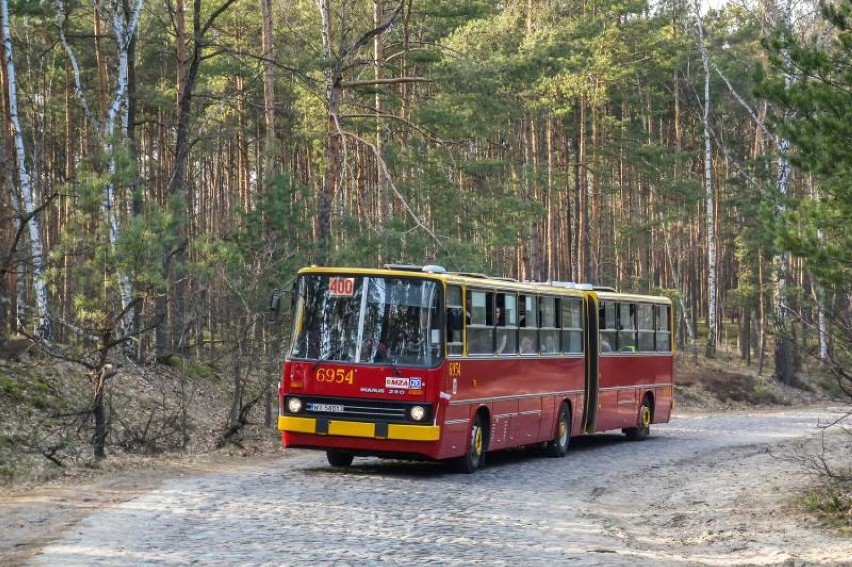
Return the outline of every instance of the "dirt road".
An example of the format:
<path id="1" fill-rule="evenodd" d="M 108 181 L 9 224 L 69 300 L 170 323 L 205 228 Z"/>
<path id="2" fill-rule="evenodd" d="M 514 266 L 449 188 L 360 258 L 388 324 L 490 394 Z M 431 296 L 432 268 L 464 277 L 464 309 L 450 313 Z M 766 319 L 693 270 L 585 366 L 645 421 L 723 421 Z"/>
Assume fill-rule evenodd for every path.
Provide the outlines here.
<path id="1" fill-rule="evenodd" d="M 653 427 L 653 438 L 640 443 L 628 442 L 620 435 L 600 435 L 575 441 L 567 459 L 555 460 L 520 451 L 490 455 L 485 468 L 472 475 L 454 475 L 438 464 L 358 459 L 349 470 L 330 469 L 322 453 L 287 450 L 280 459 L 225 466 L 216 471 L 172 478 L 121 503 L 90 511 L 28 561 L 35 565 L 273 564 L 278 565 L 406 565 L 430 562 L 441 565 L 852 565 L 852 541 L 824 529 L 806 526 L 808 519 L 788 506 L 794 488 L 806 483 L 795 465 L 787 460 L 801 444 L 814 451 L 822 444 L 816 424 L 834 419 L 844 408 L 802 408 L 758 413 L 677 414 L 670 424 Z M 852 462 L 848 437 L 827 436 L 828 455 Z"/>

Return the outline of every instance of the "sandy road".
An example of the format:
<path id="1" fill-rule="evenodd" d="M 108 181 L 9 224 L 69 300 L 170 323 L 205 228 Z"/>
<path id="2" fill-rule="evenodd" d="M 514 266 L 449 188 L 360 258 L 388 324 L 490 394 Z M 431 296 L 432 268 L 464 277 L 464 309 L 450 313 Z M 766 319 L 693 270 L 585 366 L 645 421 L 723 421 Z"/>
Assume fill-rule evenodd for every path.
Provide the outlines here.
<path id="1" fill-rule="evenodd" d="M 621 435 L 600 435 L 575 441 L 567 459 L 542 459 L 524 450 L 488 456 L 487 466 L 473 475 L 455 475 L 438 464 L 358 459 L 349 470 L 329 469 L 321 452 L 285 451 L 282 458 L 205 474 L 171 479 L 120 504 L 93 511 L 30 559 L 33 565 L 180 565 L 191 563 L 222 565 L 405 565 L 430 563 L 445 565 L 852 565 L 852 540 L 804 524 L 806 520 L 786 506 L 792 489 L 804 480 L 787 458 L 801 443 L 814 449 L 821 443 L 815 424 L 834 419 L 844 408 L 803 408 L 769 412 L 677 415 L 670 424 L 653 427 L 653 438 L 639 443 L 626 442 Z M 848 439 L 834 434 L 827 441 L 831 456 L 852 461 Z"/>

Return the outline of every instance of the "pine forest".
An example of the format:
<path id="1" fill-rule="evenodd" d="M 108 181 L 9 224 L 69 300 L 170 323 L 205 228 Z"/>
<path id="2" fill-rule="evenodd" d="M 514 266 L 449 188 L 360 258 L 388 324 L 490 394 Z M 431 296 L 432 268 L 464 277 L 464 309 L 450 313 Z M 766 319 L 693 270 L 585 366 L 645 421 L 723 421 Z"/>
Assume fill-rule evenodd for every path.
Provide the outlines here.
<path id="1" fill-rule="evenodd" d="M 191 374 L 216 373 L 228 397 L 226 436 L 237 431 L 253 410 L 273 420 L 276 381 L 291 333 L 287 321 L 272 326 L 265 319 L 273 289 L 289 289 L 299 268 L 310 264 L 373 267 L 389 263 L 426 264 L 523 280 L 593 282 L 627 292 L 667 295 L 675 302 L 678 352 L 694 360 L 714 359 L 723 351 L 788 385 L 809 368 L 827 369 L 852 391 L 852 1 L 733 0 L 713 3 L 680 0 L 0 0 L 0 123 L 0 321 L 3 349 L 22 339 L 53 358 L 82 364 L 94 394 L 83 419 L 92 422 L 95 457 L 103 457 L 122 424 L 112 380 L 126 365 L 178 367 Z"/>

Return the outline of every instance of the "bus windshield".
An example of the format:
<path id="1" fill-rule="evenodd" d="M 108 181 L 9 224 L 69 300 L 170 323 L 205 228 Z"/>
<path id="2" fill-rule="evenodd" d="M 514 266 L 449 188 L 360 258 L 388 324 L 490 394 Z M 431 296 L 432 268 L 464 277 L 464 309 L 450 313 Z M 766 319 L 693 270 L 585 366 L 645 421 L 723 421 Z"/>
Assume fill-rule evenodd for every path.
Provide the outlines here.
<path id="1" fill-rule="evenodd" d="M 290 357 L 313 360 L 347 362 L 396 364 L 425 367 L 435 366 L 441 359 L 443 342 L 439 313 L 440 286 L 434 281 L 412 278 L 353 276 L 340 276 L 325 274 L 305 274 L 297 282 L 297 297 L 294 315 L 294 340 Z"/>

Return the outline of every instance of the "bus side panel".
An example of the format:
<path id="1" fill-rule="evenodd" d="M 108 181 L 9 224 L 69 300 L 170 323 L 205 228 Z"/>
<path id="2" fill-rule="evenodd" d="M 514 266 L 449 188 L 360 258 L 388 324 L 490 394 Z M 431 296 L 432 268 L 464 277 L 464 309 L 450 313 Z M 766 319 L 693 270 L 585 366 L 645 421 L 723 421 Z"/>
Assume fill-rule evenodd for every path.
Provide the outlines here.
<path id="1" fill-rule="evenodd" d="M 512 399 L 508 400 L 502 400 L 493 402 L 492 408 L 490 434 L 490 440 L 488 446 L 488 450 L 496 450 L 506 448 L 514 444 L 512 438 L 512 422 L 517 421 L 518 405 L 518 399 Z"/>
<path id="2" fill-rule="evenodd" d="M 558 409 L 562 401 L 562 397 L 552 396 L 548 396 L 542 399 L 542 418 L 539 423 L 538 441 L 546 441 L 552 438 L 553 431 L 555 430 L 554 417 L 555 413 Z"/>
<path id="3" fill-rule="evenodd" d="M 674 357 L 668 354 L 661 365 L 661 370 L 662 374 L 658 376 L 658 383 L 667 384 L 663 388 L 657 387 L 655 391 L 656 402 L 655 406 L 653 423 L 667 423 L 670 419 L 673 406 L 673 387 L 674 365 Z"/>
<path id="4" fill-rule="evenodd" d="M 544 414 L 542 410 L 542 398 L 539 396 L 520 398 L 518 401 L 518 415 L 513 428 L 512 439 L 512 445 L 525 445 L 534 443 L 539 441 L 540 429 L 540 425 Z"/>
<path id="5" fill-rule="evenodd" d="M 671 355 L 637 354 L 609 354 L 600 356 L 601 380 L 601 390 L 596 431 L 604 431 L 635 426 L 639 407 L 646 392 L 652 392 L 655 400 L 655 411 L 654 422 L 658 423 L 668 421 L 671 407 L 672 359 Z"/>
<path id="6" fill-rule="evenodd" d="M 622 418 L 619 411 L 617 387 L 627 385 L 626 368 L 622 363 L 622 359 L 618 355 L 612 354 L 602 354 L 599 359 L 599 389 L 595 431 L 606 431 L 622 427 Z"/>
<path id="7" fill-rule="evenodd" d="M 444 406 L 444 417 L 441 435 L 440 446 L 437 458 L 444 459 L 463 455 L 467 446 L 467 439 L 475 406 L 465 403 L 451 403 Z"/>

